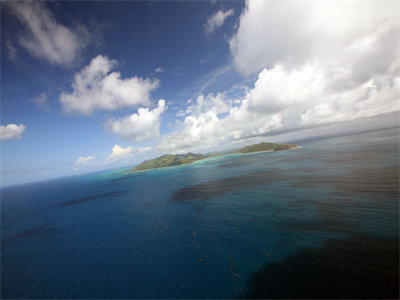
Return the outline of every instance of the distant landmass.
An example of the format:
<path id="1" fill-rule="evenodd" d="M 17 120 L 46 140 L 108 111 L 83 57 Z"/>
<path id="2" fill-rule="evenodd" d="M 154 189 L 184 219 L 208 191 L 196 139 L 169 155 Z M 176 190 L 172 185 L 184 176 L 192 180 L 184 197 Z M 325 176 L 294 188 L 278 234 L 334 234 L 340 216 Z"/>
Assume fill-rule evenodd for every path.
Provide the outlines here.
<path id="1" fill-rule="evenodd" d="M 168 167 L 175 166 L 192 163 L 192 162 L 209 157 L 207 155 L 191 153 L 185 154 L 179 154 L 175 155 L 171 154 L 167 154 L 153 159 L 147 160 L 131 169 L 130 171 L 141 171 L 150 169 Z"/>
<path id="2" fill-rule="evenodd" d="M 237 150 L 234 150 L 222 153 L 220 152 L 213 152 L 205 155 L 198 153 L 176 154 L 177 155 L 169 154 L 163 155 L 159 157 L 153 159 L 147 160 L 140 164 L 130 169 L 129 173 L 137 171 L 142 171 L 151 169 L 169 167 L 176 166 L 193 163 L 195 161 L 200 160 L 206 158 L 229 154 L 240 153 L 249 153 L 267 151 L 276 151 L 292 149 L 300 147 L 298 145 L 290 144 L 283 144 L 269 143 L 264 142 L 252 145 L 241 148 Z"/>
<path id="3" fill-rule="evenodd" d="M 269 143 L 263 142 L 261 143 L 252 145 L 244 147 L 238 150 L 237 152 L 242 153 L 248 153 L 266 151 L 275 151 L 292 149 L 300 147 L 298 145 L 290 144 L 283 144 Z"/>

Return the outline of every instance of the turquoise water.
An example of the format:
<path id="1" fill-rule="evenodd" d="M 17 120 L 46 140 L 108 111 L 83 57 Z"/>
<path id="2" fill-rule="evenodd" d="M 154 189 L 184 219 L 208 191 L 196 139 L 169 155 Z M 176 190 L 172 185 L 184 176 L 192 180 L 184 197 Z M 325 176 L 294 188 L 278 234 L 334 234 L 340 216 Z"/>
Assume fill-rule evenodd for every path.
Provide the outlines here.
<path id="1" fill-rule="evenodd" d="M 346 296 L 368 298 L 398 296 L 399 186 L 399 129 L 388 129 L 379 131 L 308 141 L 299 141 L 300 149 L 242 155 L 229 155 L 197 162 L 193 164 L 126 175 L 113 171 L 6 188 L 1 189 L 1 298 L 178 298 L 303 297 Z M 325 275 L 331 285 L 322 291 L 317 290 Z M 363 258 L 359 261 L 346 257 L 350 253 Z M 357 269 L 366 265 L 375 266 L 366 270 Z M 338 272 L 345 264 L 349 269 Z M 380 282 L 382 276 L 388 280 Z"/>

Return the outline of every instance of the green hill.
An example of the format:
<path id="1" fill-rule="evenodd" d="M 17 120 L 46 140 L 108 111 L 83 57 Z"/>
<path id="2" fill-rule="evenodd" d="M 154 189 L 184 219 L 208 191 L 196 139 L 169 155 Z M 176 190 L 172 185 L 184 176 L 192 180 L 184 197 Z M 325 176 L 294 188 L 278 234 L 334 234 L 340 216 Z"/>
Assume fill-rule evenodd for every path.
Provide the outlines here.
<path id="1" fill-rule="evenodd" d="M 189 153 L 185 154 L 179 154 L 175 155 L 171 154 L 167 154 L 153 159 L 147 160 L 131 169 L 130 171 L 141 171 L 150 169 L 168 167 L 175 166 L 192 163 L 192 162 L 208 157 L 208 156 L 202 154 Z"/>
<path id="2" fill-rule="evenodd" d="M 299 147 L 297 145 L 289 144 L 283 144 L 269 143 L 263 142 L 261 143 L 252 145 L 244 147 L 238 150 L 237 151 L 237 152 L 242 153 L 248 153 L 266 151 L 273 151 L 286 150 L 295 148 Z"/>

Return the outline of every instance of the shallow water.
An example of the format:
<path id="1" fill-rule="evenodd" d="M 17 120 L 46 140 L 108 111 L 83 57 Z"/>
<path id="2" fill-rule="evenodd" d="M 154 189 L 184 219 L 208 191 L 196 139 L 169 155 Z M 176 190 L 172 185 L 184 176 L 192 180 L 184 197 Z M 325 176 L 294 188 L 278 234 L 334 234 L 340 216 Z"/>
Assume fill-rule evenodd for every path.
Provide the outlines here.
<path id="1" fill-rule="evenodd" d="M 1 298 L 229 298 L 252 297 L 270 298 L 321 297 L 381 298 L 398 297 L 399 193 L 399 129 L 388 129 L 379 131 L 303 142 L 300 149 L 242 155 L 228 155 L 183 166 L 155 170 L 124 176 L 115 171 L 1 189 Z M 321 282 L 329 282 L 323 289 L 325 294 L 321 294 Z"/>

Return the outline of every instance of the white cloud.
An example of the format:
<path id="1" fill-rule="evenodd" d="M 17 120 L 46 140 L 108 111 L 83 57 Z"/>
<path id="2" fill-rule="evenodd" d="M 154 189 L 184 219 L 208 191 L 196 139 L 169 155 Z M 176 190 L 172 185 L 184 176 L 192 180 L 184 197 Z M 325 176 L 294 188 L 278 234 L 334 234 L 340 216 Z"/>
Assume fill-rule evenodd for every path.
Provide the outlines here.
<path id="1" fill-rule="evenodd" d="M 247 74 L 260 70 L 253 88 L 246 89 L 246 95 L 240 99 L 222 100 L 229 109 L 228 113 L 220 115 L 216 106 L 209 101 L 203 104 L 204 99 L 215 96 L 200 97 L 197 103 L 188 105 L 185 118 L 180 130 L 163 137 L 157 147 L 160 152 L 178 152 L 202 147 L 206 145 L 211 148 L 254 137 L 279 134 L 312 127 L 370 117 L 400 110 L 399 96 L 400 92 L 399 61 L 397 55 L 400 43 L 398 21 L 395 17 L 398 4 L 385 2 L 382 6 L 370 2 L 364 3 L 358 2 L 342 6 L 333 2 L 324 3 L 262 2 L 250 1 L 242 15 L 237 34 L 230 41 L 232 54 L 237 67 L 242 73 Z M 239 104 L 233 107 L 231 103 Z"/>
<path id="2" fill-rule="evenodd" d="M 26 127 L 26 126 L 22 124 L 18 125 L 14 124 L 9 124 L 6 126 L 2 125 L 1 127 L 0 125 L 0 140 L 19 139 L 20 139 L 23 132 L 25 131 Z"/>
<path id="3" fill-rule="evenodd" d="M 133 147 L 129 146 L 129 147 L 124 148 L 116 144 L 113 148 L 112 151 L 111 155 L 106 159 L 106 162 L 114 162 L 118 160 L 126 158 L 132 155 L 134 151 L 133 152 Z"/>
<path id="4" fill-rule="evenodd" d="M 149 93 L 159 86 L 159 80 L 144 79 L 137 77 L 122 79 L 120 72 L 110 72 L 118 63 L 114 60 L 109 60 L 106 56 L 99 55 L 91 61 L 89 65 L 83 68 L 80 72 L 76 74 L 72 84 L 73 90 L 72 94 L 64 93 L 60 94 L 60 101 L 67 112 L 76 112 L 88 115 L 97 110 L 115 110 L 125 107 L 136 106 L 140 104 L 150 104 Z"/>
<path id="5" fill-rule="evenodd" d="M 204 29 L 206 34 L 211 34 L 218 28 L 222 26 L 226 18 L 232 15 L 233 15 L 234 11 L 233 9 L 231 9 L 224 11 L 225 10 L 220 10 L 218 11 L 214 14 L 209 17 L 204 25 Z"/>
<path id="6" fill-rule="evenodd" d="M 52 14 L 46 7 L 44 3 L 39 1 L 6 1 L 4 3 L 25 27 L 26 31 L 23 35 L 19 36 L 18 43 L 33 56 L 51 63 L 61 65 L 68 65 L 74 61 L 81 50 L 85 48 L 92 41 L 86 27 L 81 25 L 74 30 L 70 29 L 59 23 L 57 21 Z M 11 57 L 14 54 L 10 52 Z"/>
<path id="7" fill-rule="evenodd" d="M 17 57 L 17 50 L 15 46 L 9 41 L 7 41 L 6 45 L 8 56 L 8 57 L 11 61 L 15 61 Z"/>
<path id="8" fill-rule="evenodd" d="M 238 70 L 245 74 L 249 74 L 277 64 L 296 65 L 312 60 L 319 60 L 330 61 L 334 64 L 331 59 L 340 60 L 351 54 L 346 52 L 349 46 L 356 45 L 371 54 L 372 49 L 368 49 L 368 42 L 377 38 L 384 38 L 386 45 L 378 44 L 375 60 L 368 63 L 373 65 L 382 63 L 382 60 L 388 60 L 396 56 L 399 38 L 398 13 L 399 9 L 399 2 L 395 1 L 367 1 L 362 2 L 352 1 L 347 2 L 321 1 L 298 2 L 294 1 L 247 1 L 245 10 L 242 14 L 237 32 L 230 41 L 230 47 L 233 58 Z M 390 53 L 389 57 L 385 56 L 382 52 Z"/>
<path id="9" fill-rule="evenodd" d="M 241 16 L 237 31 L 230 41 L 230 48 L 235 66 L 243 74 L 248 75 L 257 72 L 258 76 L 252 88 L 245 88 L 245 96 L 234 99 L 225 99 L 229 92 L 206 96 L 200 95 L 195 103 L 188 103 L 184 119 L 179 130 L 163 137 L 156 147 L 160 152 L 184 152 L 188 150 L 220 147 L 255 137 L 281 134 L 314 127 L 372 117 L 386 113 L 400 111 L 400 61 L 397 56 L 400 51 L 400 29 L 398 21 L 399 2 L 360 2 L 340 3 L 336 2 L 248 1 L 245 10 Z"/>
<path id="10" fill-rule="evenodd" d="M 230 108 L 230 105 L 224 101 L 224 97 L 225 97 L 224 93 L 217 93 L 215 96 L 212 92 L 206 96 L 202 94 L 198 95 L 195 103 L 191 104 L 192 102 L 191 98 L 186 102 L 191 105 L 186 108 L 186 114 L 190 114 L 194 116 L 197 116 L 204 112 L 210 111 L 217 115 L 220 114 L 229 112 Z"/>
<path id="11" fill-rule="evenodd" d="M 201 97 L 199 102 L 188 106 L 186 113 L 190 113 L 184 120 L 180 130 L 163 137 L 157 146 L 159 152 L 184 152 L 195 149 L 210 148 L 227 145 L 233 142 L 259 136 L 274 135 L 322 125 L 349 121 L 362 118 L 371 117 L 400 110 L 400 104 L 398 96 L 400 92 L 400 77 L 395 77 L 384 75 L 375 78 L 363 84 L 344 91 L 330 88 L 330 73 L 317 64 L 302 66 L 296 69 L 287 69 L 278 64 L 275 68 L 262 70 L 253 88 L 249 90 L 238 106 L 231 106 L 232 100 L 224 100 L 225 105 L 230 108 L 227 114 L 218 115 L 218 105 L 202 105 L 202 101 L 213 96 Z"/>
<path id="12" fill-rule="evenodd" d="M 107 163 L 113 163 L 119 161 L 124 160 L 129 163 L 129 159 L 135 154 L 142 154 L 148 152 L 153 148 L 151 147 L 139 147 L 135 148 L 131 146 L 124 148 L 116 144 L 113 148 L 111 154 L 107 157 L 106 162 Z"/>
<path id="13" fill-rule="evenodd" d="M 77 168 L 82 167 L 89 165 L 89 162 L 94 159 L 94 156 L 86 156 L 88 157 L 81 156 L 83 157 L 79 157 L 75 163 L 74 162 L 74 166 Z"/>
<path id="14" fill-rule="evenodd" d="M 105 126 L 113 133 L 118 134 L 120 138 L 130 141 L 134 141 L 135 142 L 153 138 L 159 138 L 160 118 L 161 115 L 165 109 L 166 102 L 162 98 L 158 102 L 158 106 L 152 110 L 148 108 L 142 108 L 138 109 L 138 112 L 123 118 L 115 119 L 110 119 L 106 122 Z"/>
<path id="15" fill-rule="evenodd" d="M 157 67 L 155 70 L 155 72 L 162 73 L 160 72 L 164 72 L 164 69 L 160 67 Z"/>
<path id="16" fill-rule="evenodd" d="M 220 140 L 226 132 L 221 127 L 221 121 L 214 112 L 210 111 L 196 116 L 187 116 L 184 121 L 182 130 L 163 136 L 156 148 L 159 152 L 185 152 L 193 148 L 200 148 L 206 146 L 214 146 L 220 144 Z"/>
<path id="17" fill-rule="evenodd" d="M 304 105 L 312 103 L 316 101 L 320 101 L 327 86 L 327 79 L 317 64 L 303 66 L 297 69 L 287 69 L 279 64 L 271 69 L 265 69 L 259 73 L 258 78 L 253 89 L 249 91 L 246 97 L 250 110 L 266 113 L 273 113 L 297 105 Z"/>
<path id="18" fill-rule="evenodd" d="M 50 110 L 50 106 L 49 106 L 47 97 L 46 93 L 41 93 L 41 94 L 33 99 L 32 102 L 38 106 L 40 108 L 45 111 L 49 112 Z"/>

